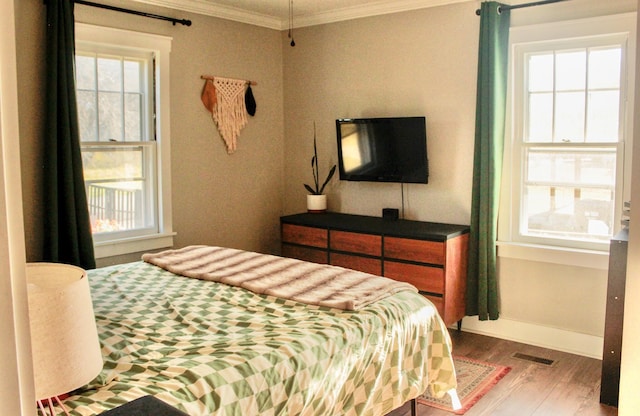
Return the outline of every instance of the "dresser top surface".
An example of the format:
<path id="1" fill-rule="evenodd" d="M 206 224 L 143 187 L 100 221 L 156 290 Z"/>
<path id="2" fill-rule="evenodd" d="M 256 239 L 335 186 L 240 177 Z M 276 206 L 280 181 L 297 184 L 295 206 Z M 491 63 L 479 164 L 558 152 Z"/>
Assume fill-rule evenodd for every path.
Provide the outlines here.
<path id="1" fill-rule="evenodd" d="M 281 223 L 324 228 L 334 230 L 358 232 L 400 237 L 405 237 L 441 241 L 447 240 L 469 232 L 469 225 L 448 224 L 408 220 L 403 219 L 393 220 L 386 220 L 380 217 L 358 215 L 330 212 L 325 213 L 301 213 L 281 217 Z"/>

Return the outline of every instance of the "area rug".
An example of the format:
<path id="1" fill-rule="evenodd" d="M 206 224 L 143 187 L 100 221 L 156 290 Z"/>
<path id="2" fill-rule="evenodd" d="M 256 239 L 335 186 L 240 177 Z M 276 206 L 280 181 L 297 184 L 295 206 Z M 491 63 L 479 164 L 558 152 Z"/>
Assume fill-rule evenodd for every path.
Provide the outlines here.
<path id="1" fill-rule="evenodd" d="M 417 398 L 418 403 L 448 411 L 455 414 L 462 415 L 468 410 L 483 396 L 501 379 L 512 369 L 510 367 L 499 365 L 464 357 L 454 357 L 454 362 L 458 385 L 457 391 L 462 406 L 460 410 L 453 411 L 449 395 L 445 395 L 442 399 L 437 399 L 431 396 L 428 391 L 421 396 Z"/>

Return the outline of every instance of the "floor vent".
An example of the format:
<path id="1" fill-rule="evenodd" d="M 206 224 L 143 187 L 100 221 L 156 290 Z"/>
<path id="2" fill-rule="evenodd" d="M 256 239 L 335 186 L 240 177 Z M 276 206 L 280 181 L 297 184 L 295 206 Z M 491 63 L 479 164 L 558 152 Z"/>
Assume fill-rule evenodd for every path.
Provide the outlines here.
<path id="1" fill-rule="evenodd" d="M 514 358 L 530 361 L 535 363 L 540 364 L 547 366 L 552 366 L 555 362 L 555 360 L 539 357 L 521 353 L 515 353 L 511 356 Z"/>

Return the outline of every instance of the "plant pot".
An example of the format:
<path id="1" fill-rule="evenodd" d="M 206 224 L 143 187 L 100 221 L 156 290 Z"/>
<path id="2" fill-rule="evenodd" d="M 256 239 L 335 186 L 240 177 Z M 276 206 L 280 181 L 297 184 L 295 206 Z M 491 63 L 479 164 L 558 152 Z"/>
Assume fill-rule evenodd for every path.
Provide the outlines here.
<path id="1" fill-rule="evenodd" d="M 326 195 L 319 195 L 307 194 L 307 208 L 309 213 L 322 213 L 326 212 L 327 204 L 327 199 Z"/>

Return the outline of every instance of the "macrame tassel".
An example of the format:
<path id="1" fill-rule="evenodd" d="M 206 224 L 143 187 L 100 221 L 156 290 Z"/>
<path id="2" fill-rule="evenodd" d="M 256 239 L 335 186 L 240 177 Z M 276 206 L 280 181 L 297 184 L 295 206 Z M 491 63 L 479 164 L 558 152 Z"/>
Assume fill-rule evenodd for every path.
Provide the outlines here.
<path id="1" fill-rule="evenodd" d="M 217 100 L 215 86 L 211 80 L 206 80 L 203 89 L 201 96 L 201 99 L 204 105 L 210 113 L 213 113 Z"/>
<path id="2" fill-rule="evenodd" d="M 248 85 L 245 92 L 245 103 L 247 111 L 247 113 L 251 116 L 255 116 L 256 110 L 256 102 L 252 92 L 251 86 L 249 85 Z"/>
<path id="3" fill-rule="evenodd" d="M 236 151 L 237 145 L 237 138 L 241 130 L 248 123 L 247 112 L 245 102 L 245 89 L 247 85 L 247 81 L 218 77 L 216 77 L 213 82 L 216 92 L 217 101 L 213 108 L 212 117 L 221 135 L 227 146 L 227 152 L 230 154 Z"/>

